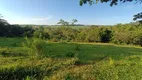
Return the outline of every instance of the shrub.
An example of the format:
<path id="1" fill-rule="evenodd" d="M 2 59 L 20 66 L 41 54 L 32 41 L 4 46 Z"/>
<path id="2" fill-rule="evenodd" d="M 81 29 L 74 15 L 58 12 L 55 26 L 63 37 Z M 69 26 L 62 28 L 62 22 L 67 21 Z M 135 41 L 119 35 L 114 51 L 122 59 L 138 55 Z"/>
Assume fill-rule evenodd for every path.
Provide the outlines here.
<path id="1" fill-rule="evenodd" d="M 142 33 L 138 33 L 140 34 L 137 34 L 135 38 L 134 37 L 133 42 L 134 44 L 142 46 Z"/>
<path id="2" fill-rule="evenodd" d="M 75 51 L 80 51 L 80 45 L 78 43 L 75 47 Z"/>
<path id="3" fill-rule="evenodd" d="M 66 55 L 66 57 L 75 57 L 75 53 L 71 52 L 67 52 Z"/>
<path id="4" fill-rule="evenodd" d="M 107 29 L 103 30 L 105 31 L 101 31 L 100 36 L 101 34 L 101 42 L 110 42 L 112 37 L 112 31 Z"/>
<path id="5" fill-rule="evenodd" d="M 44 53 L 45 53 L 44 50 L 45 45 L 44 47 L 45 42 L 43 40 L 36 38 L 30 38 L 32 39 L 28 38 L 25 38 L 26 41 L 22 43 L 22 44 L 24 48 L 28 48 L 29 50 L 29 55 L 36 56 L 45 56 Z"/>
<path id="6" fill-rule="evenodd" d="M 70 74 L 69 73 L 65 76 L 65 80 L 72 80 Z"/>

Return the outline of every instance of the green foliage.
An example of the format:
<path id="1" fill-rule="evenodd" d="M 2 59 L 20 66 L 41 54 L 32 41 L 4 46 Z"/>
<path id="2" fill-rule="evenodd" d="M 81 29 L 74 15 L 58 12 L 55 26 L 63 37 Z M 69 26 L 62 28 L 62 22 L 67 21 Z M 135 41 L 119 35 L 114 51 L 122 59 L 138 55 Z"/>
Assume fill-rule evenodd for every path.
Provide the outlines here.
<path id="1" fill-rule="evenodd" d="M 0 48 L 0 57 L 17 57 L 28 56 L 28 54 L 23 52 L 23 51 L 27 51 L 22 49 L 22 48 L 15 49 L 11 48 Z"/>
<path id="2" fill-rule="evenodd" d="M 18 58 L 14 59 L 10 58 L 2 58 L 1 57 L 0 62 L 6 61 L 8 63 L 2 64 L 1 63 L 0 70 L 0 79 L 9 80 L 21 80 L 25 79 L 30 80 L 43 80 L 43 79 L 46 75 L 50 75 L 53 72 L 57 70 L 59 70 L 72 65 L 73 63 L 74 65 L 74 59 L 56 59 L 46 58 L 42 59 L 36 58 L 32 58 L 28 57 L 30 58 L 20 58 L 22 59 Z M 10 64 L 11 62 L 12 64 L 12 65 Z"/>
<path id="3" fill-rule="evenodd" d="M 142 29 L 140 25 L 128 24 L 123 24 L 125 25 L 120 24 L 118 25 L 111 26 L 109 27 L 105 26 L 101 27 L 101 26 L 99 27 L 93 26 L 85 28 L 75 29 L 70 27 L 66 27 L 50 28 L 46 28 L 41 32 L 45 35 L 42 36 L 44 37 L 48 36 L 48 40 L 52 42 L 93 42 L 97 43 L 96 42 L 108 43 L 112 42 L 110 43 L 125 44 L 141 45 L 140 41 L 140 39 L 141 41 L 140 36 Z"/>
<path id="4" fill-rule="evenodd" d="M 29 55 L 36 56 L 45 56 L 44 48 L 45 42 L 43 40 L 36 38 L 28 38 L 26 37 L 25 39 L 26 41 L 22 43 L 23 47 L 27 48 L 28 50 L 29 48 Z"/>
<path id="5" fill-rule="evenodd" d="M 28 26 L 25 26 L 23 27 L 24 31 L 23 36 L 26 37 L 32 37 L 34 32 L 34 29 L 30 26 L 26 25 Z"/>
<path id="6" fill-rule="evenodd" d="M 64 19 L 59 19 L 61 20 L 56 24 L 62 24 L 60 25 L 68 26 L 69 24 L 69 22 L 62 20 Z"/>
<path id="7" fill-rule="evenodd" d="M 100 39 L 101 37 L 101 42 L 110 42 L 112 37 L 112 31 L 107 29 L 103 30 L 105 31 L 101 31 L 100 35 L 101 35 Z"/>
<path id="8" fill-rule="evenodd" d="M 67 52 L 66 55 L 66 57 L 75 57 L 75 52 Z"/>
<path id="9" fill-rule="evenodd" d="M 56 24 L 64 25 L 62 26 L 67 26 L 71 25 L 74 26 L 77 21 L 78 23 L 78 20 L 77 19 L 73 19 L 71 23 L 68 22 L 62 19 L 60 19 L 60 21 Z"/>
<path id="10" fill-rule="evenodd" d="M 76 52 L 80 51 L 80 45 L 78 43 L 75 48 L 75 51 L 78 51 Z"/>
<path id="11" fill-rule="evenodd" d="M 0 79 L 11 80 L 91 80 L 115 80 L 113 79 L 120 80 L 128 80 L 126 79 L 133 80 L 138 80 L 142 79 L 141 74 L 142 76 L 142 53 L 141 55 L 142 49 L 139 47 L 128 47 L 116 45 L 104 44 L 91 44 L 61 43 L 47 43 L 43 45 L 45 49 L 44 49 L 48 56 L 48 58 L 46 57 L 42 58 L 34 57 L 33 55 L 29 56 L 22 56 L 15 54 L 20 51 L 25 53 L 24 54 L 28 52 L 30 46 L 29 44 L 35 44 L 33 38 L 28 38 L 29 42 L 28 44 L 27 41 L 24 43 L 29 45 L 28 49 L 24 48 L 24 51 L 21 51 L 23 48 L 20 46 L 14 46 L 12 45 L 13 41 L 17 39 L 18 42 L 18 38 L 7 40 L 4 37 L 2 41 L 1 39 L 0 52 L 12 52 L 12 57 L 9 53 L 5 58 L 4 56 L 0 56 Z M 3 42 L 7 43 L 5 46 L 1 46 L 4 44 L 2 44 Z M 36 42 L 40 41 L 39 38 Z M 23 39 L 19 41 L 23 42 Z M 76 52 L 78 53 L 76 57 Z M 40 56 L 40 54 L 37 55 Z"/>
<path id="12" fill-rule="evenodd" d="M 65 78 L 65 80 L 72 80 L 70 74 L 67 74 Z"/>
<path id="13" fill-rule="evenodd" d="M 28 27 L 22 27 L 18 25 L 12 25 L 8 24 L 5 20 L 1 19 L 0 20 L 0 37 L 23 37 L 24 36 L 31 37 L 34 31 L 32 28 Z"/>
<path id="14" fill-rule="evenodd" d="M 137 34 L 134 39 L 133 42 L 135 44 L 142 46 L 142 33 L 141 32 Z"/>
<path id="15" fill-rule="evenodd" d="M 76 45 L 75 46 L 74 51 L 70 52 L 68 52 L 66 53 L 66 57 L 71 57 L 78 58 L 78 56 L 80 49 L 80 45 L 78 44 Z"/>
<path id="16" fill-rule="evenodd" d="M 31 33 L 32 35 L 34 30 L 30 27 L 22 27 L 18 25 L 10 25 L 4 18 L 3 20 L 1 14 L 0 17 L 0 37 L 21 37 L 25 36 L 30 37 L 32 36 Z"/>
<path id="17" fill-rule="evenodd" d="M 33 32 L 33 37 L 41 39 L 49 39 L 49 34 L 46 32 L 45 32 L 43 27 L 41 26 L 40 28 L 36 29 L 34 33 Z"/>
<path id="18" fill-rule="evenodd" d="M 81 5 L 89 3 L 91 5 L 95 3 L 93 2 L 98 3 L 98 2 L 105 3 L 110 2 L 110 6 L 116 5 L 120 2 L 124 2 L 122 3 L 128 2 L 132 2 L 141 3 L 142 1 L 142 0 L 135 0 L 137 1 L 129 0 L 112 0 L 114 1 L 108 0 L 99 0 L 101 1 L 97 0 L 80 0 L 80 5 L 83 6 Z"/>
<path id="19" fill-rule="evenodd" d="M 101 40 L 100 29 L 96 27 L 90 27 L 90 28 L 82 32 L 87 35 L 85 39 L 86 41 L 87 42 L 101 42 Z M 89 33 L 86 33 L 87 32 Z"/>
<path id="20" fill-rule="evenodd" d="M 133 23 L 129 23 L 131 24 L 119 24 L 111 26 L 94 26 L 82 28 L 75 28 L 62 26 L 54 28 L 55 27 L 42 27 L 42 26 L 35 28 L 37 27 L 32 28 L 32 27 L 25 26 L 27 27 L 22 27 L 14 25 L 10 25 L 10 27 L 5 27 L 6 29 L 6 31 L 2 30 L 2 33 L 0 35 L 2 37 L 6 36 L 7 37 L 20 37 L 25 36 L 30 37 L 39 38 L 44 40 L 45 39 L 51 42 L 81 42 L 98 43 L 98 42 L 105 43 L 110 43 L 122 44 L 139 45 L 141 46 L 142 45 L 141 40 L 141 35 L 142 29 L 141 24 Z M 16 46 L 17 46 L 17 43 L 12 44 Z M 8 32 L 10 28 L 10 33 L 6 33 Z"/>
<path id="21" fill-rule="evenodd" d="M 133 20 L 141 19 L 142 17 L 142 12 L 140 13 L 139 13 L 135 15 L 134 16 Z"/>
<path id="22" fill-rule="evenodd" d="M 78 20 L 77 19 L 73 19 L 72 21 L 72 25 L 76 25 L 74 24 L 78 22 Z"/>

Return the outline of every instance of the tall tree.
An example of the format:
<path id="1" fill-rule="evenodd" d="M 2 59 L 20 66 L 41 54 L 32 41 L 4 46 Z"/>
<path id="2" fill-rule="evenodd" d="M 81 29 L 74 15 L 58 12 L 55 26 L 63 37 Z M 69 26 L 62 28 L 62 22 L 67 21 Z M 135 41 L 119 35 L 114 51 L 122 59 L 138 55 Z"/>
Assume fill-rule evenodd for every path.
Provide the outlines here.
<path id="1" fill-rule="evenodd" d="M 73 19 L 72 21 L 72 25 L 75 25 L 76 21 L 77 22 L 79 21 L 77 19 Z"/>
<path id="2" fill-rule="evenodd" d="M 64 19 L 59 19 L 61 20 L 56 24 L 67 25 L 69 25 L 69 22 L 62 20 Z"/>
<path id="3" fill-rule="evenodd" d="M 62 19 L 61 18 L 57 24 L 59 24 L 63 25 L 64 24 L 64 20 Z"/>
<path id="4" fill-rule="evenodd" d="M 139 13 L 135 15 L 134 16 L 133 20 L 137 20 L 142 18 L 142 12 L 140 13 Z"/>
<path id="5" fill-rule="evenodd" d="M 0 36 L 7 36 L 9 33 L 9 26 L 7 25 L 9 25 L 6 20 L 2 19 L 2 16 L 0 14 Z"/>

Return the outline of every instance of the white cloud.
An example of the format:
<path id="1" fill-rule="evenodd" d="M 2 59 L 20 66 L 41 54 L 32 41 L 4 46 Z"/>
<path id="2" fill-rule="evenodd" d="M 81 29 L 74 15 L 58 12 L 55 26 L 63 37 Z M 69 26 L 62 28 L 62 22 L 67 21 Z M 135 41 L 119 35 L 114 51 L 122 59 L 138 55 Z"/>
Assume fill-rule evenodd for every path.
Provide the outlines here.
<path id="1" fill-rule="evenodd" d="M 25 19 L 23 20 L 30 21 L 43 21 L 51 19 L 53 16 L 49 16 L 47 17 L 41 18 L 37 18 Z"/>

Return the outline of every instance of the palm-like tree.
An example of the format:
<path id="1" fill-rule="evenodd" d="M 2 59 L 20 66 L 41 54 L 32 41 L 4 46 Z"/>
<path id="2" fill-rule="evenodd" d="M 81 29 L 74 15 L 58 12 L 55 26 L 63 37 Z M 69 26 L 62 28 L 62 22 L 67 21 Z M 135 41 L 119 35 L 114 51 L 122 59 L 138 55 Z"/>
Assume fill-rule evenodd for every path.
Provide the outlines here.
<path id="1" fill-rule="evenodd" d="M 62 20 L 64 19 L 59 19 L 61 20 L 56 24 L 67 25 L 69 25 L 69 22 Z"/>

